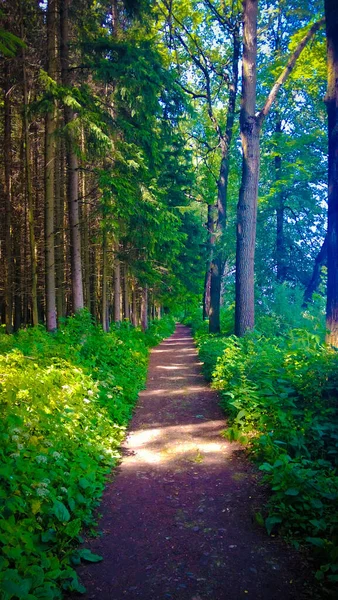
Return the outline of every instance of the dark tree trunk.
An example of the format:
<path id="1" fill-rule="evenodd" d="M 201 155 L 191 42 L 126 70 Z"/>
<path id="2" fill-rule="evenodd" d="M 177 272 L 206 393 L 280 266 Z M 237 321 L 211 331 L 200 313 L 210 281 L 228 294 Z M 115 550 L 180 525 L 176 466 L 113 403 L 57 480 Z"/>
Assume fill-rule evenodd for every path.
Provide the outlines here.
<path id="1" fill-rule="evenodd" d="M 30 288 L 29 293 L 31 297 L 32 319 L 33 326 L 38 326 L 37 287 L 37 251 L 35 234 L 34 207 L 32 181 L 31 156 L 31 148 L 29 131 L 28 112 L 28 90 L 26 68 L 26 60 L 25 51 L 23 48 L 22 53 L 22 62 L 23 98 L 24 102 L 23 111 L 23 136 L 24 154 L 25 176 L 25 182 L 27 202 L 30 254 Z M 24 33 L 22 28 L 22 38 L 24 38 Z"/>
<path id="2" fill-rule="evenodd" d="M 126 263 L 123 270 L 124 274 L 123 281 L 123 313 L 124 319 L 128 320 L 129 322 L 130 318 L 130 314 L 129 295 L 129 287 L 128 272 L 128 268 Z"/>
<path id="3" fill-rule="evenodd" d="M 148 329 L 148 286 L 146 285 L 142 288 L 141 297 L 141 326 L 144 332 Z"/>
<path id="4" fill-rule="evenodd" d="M 14 301 L 13 328 L 14 332 L 18 331 L 21 325 L 22 317 L 22 293 L 21 295 L 23 281 L 22 274 L 22 255 L 21 251 L 22 247 L 22 227 L 20 211 L 17 210 L 13 216 L 14 217 L 13 238 L 13 251 L 14 287 L 13 291 Z"/>
<path id="5" fill-rule="evenodd" d="M 11 334 L 13 326 L 13 262 L 12 239 L 12 150 L 11 127 L 11 100 L 10 96 L 11 86 L 9 67 L 8 64 L 5 64 L 4 101 L 4 160 L 5 182 L 5 283 L 5 306 L 6 332 Z"/>
<path id="6" fill-rule="evenodd" d="M 326 323 L 328 331 L 327 342 L 337 348 L 338 344 L 338 6 L 336 0 L 325 0 L 325 8 L 327 43 L 328 79 L 326 102 L 328 117 L 328 220 L 327 243 L 327 261 L 328 271 L 327 294 Z"/>
<path id="7" fill-rule="evenodd" d="M 119 323 L 121 320 L 121 264 L 119 258 L 116 257 L 114 261 L 114 322 Z M 118 245 L 117 243 L 116 248 L 118 252 Z"/>
<path id="8" fill-rule="evenodd" d="M 203 320 L 207 319 L 209 315 L 210 307 L 210 289 L 211 271 L 212 249 L 212 241 L 213 213 L 213 209 L 212 205 L 208 204 L 207 213 L 207 258 L 205 276 L 204 284 L 203 301 Z"/>
<path id="9" fill-rule="evenodd" d="M 98 277 L 97 260 L 97 256 L 96 244 L 94 243 L 91 248 L 90 255 L 90 311 L 93 316 L 96 320 L 98 319 L 97 294 L 97 281 Z"/>
<path id="10" fill-rule="evenodd" d="M 135 280 L 133 284 L 132 295 L 132 323 L 134 327 L 138 327 L 138 320 L 137 301 L 137 293 L 136 284 Z"/>
<path id="11" fill-rule="evenodd" d="M 64 169 L 64 144 L 62 139 L 59 139 L 57 145 L 57 151 L 55 171 L 55 195 L 56 199 L 55 208 L 55 259 L 56 263 L 55 267 L 56 285 L 56 303 L 58 320 L 62 319 L 65 315 L 65 296 L 64 275 L 65 261 L 64 254 L 65 236 L 64 229 L 65 207 L 65 192 Z"/>
<path id="12" fill-rule="evenodd" d="M 233 132 L 238 84 L 238 76 L 240 49 L 240 40 L 238 27 L 236 25 L 233 35 L 232 78 L 229 89 L 229 95 L 227 109 L 227 116 L 224 136 L 221 137 L 222 156 L 219 177 L 217 184 L 218 191 L 217 198 L 217 215 L 216 234 L 213 240 L 213 246 L 210 269 L 210 296 L 209 329 L 210 333 L 220 333 L 220 313 L 222 276 L 225 259 L 224 252 L 224 236 L 226 228 L 227 212 L 227 196 L 230 161 L 230 150 Z"/>
<path id="13" fill-rule="evenodd" d="M 76 312 L 84 308 L 82 274 L 81 237 L 80 229 L 79 208 L 79 178 L 78 159 L 75 151 L 73 135 L 70 130 L 70 127 L 75 118 L 73 109 L 69 106 L 65 106 L 64 111 L 66 128 L 68 125 L 66 142 L 67 150 L 67 161 L 68 183 L 67 187 L 70 235 L 71 259 L 71 272 L 72 294 L 73 311 Z M 72 84 L 72 79 L 70 73 L 70 57 L 69 46 L 70 42 L 69 29 L 69 0 L 61 0 L 61 9 L 60 13 L 61 23 L 61 59 L 62 81 L 64 86 L 70 88 Z"/>
<path id="14" fill-rule="evenodd" d="M 240 124 L 243 154 L 242 165 L 242 179 L 237 210 L 237 237 L 236 260 L 236 295 L 235 334 L 242 337 L 248 329 L 254 328 L 254 261 L 256 230 L 257 199 L 259 172 L 259 144 L 260 128 L 255 115 L 256 109 L 257 38 L 257 22 L 258 0 L 244 0 L 243 5 L 244 13 L 242 87 L 242 98 Z"/>
<path id="15" fill-rule="evenodd" d="M 107 234 L 104 229 L 102 240 L 102 326 L 104 331 L 107 332 L 109 331 L 109 323 L 108 300 L 107 271 L 108 267 L 107 244 Z"/>
<path id="16" fill-rule="evenodd" d="M 210 305 L 209 328 L 209 333 L 220 333 L 220 297 L 221 291 L 222 269 L 222 263 L 221 256 L 219 255 L 213 260 L 211 270 L 210 293 Z"/>
<path id="17" fill-rule="evenodd" d="M 323 244 L 315 260 L 315 261 L 311 278 L 304 292 L 303 303 L 303 307 L 305 307 L 311 302 L 313 294 L 315 293 L 319 286 L 321 282 L 321 270 L 323 266 L 327 264 L 327 252 L 328 240 L 327 235 L 324 240 Z"/>
<path id="18" fill-rule="evenodd" d="M 46 323 L 48 331 L 53 331 L 57 328 L 56 311 L 55 257 L 54 218 L 55 194 L 55 168 L 56 146 L 55 136 L 56 126 L 56 109 L 55 102 L 52 100 L 52 104 L 46 116 L 45 171 L 45 241 L 46 263 Z M 55 80 L 57 67 L 56 60 L 56 4 L 55 0 L 48 0 L 47 15 L 47 59 L 48 65 L 47 70 L 50 77 Z"/>

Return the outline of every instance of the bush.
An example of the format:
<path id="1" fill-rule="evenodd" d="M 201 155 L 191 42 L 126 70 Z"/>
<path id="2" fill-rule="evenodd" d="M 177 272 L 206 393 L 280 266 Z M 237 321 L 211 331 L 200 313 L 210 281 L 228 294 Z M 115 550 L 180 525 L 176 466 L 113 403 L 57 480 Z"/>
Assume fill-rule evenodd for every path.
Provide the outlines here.
<path id="1" fill-rule="evenodd" d="M 240 339 L 233 336 L 227 338 L 208 336 L 199 339 L 200 355 L 205 364 L 207 376 L 212 374 L 213 386 L 220 391 L 222 404 L 230 419 L 230 427 L 225 433 L 230 440 L 238 440 L 248 445 L 254 457 L 258 460 L 272 491 L 265 523 L 269 533 L 278 526 L 285 535 L 291 536 L 295 543 L 304 542 L 312 545 L 320 556 L 321 567 L 317 573 L 319 579 L 325 577 L 331 581 L 338 581 L 338 517 L 337 513 L 338 487 L 337 467 L 338 463 L 338 416 L 337 411 L 338 395 L 338 355 L 336 351 L 322 344 L 319 336 L 302 329 L 293 329 L 288 334 L 269 337 L 253 332 Z"/>
<path id="2" fill-rule="evenodd" d="M 147 370 L 148 348 L 173 330 L 173 322 L 166 320 L 154 323 L 146 334 L 124 325 L 106 334 L 93 323 L 87 312 L 68 320 L 55 335 L 48 334 L 41 328 L 24 330 L 13 336 L 0 335 L 0 399 L 2 419 L 0 425 L 0 514 L 0 542 L 3 550 L 0 559 L 0 584 L 3 600 L 13 599 L 60 598 L 63 590 L 84 592 L 73 568 L 82 560 L 95 561 L 101 559 L 85 549 L 77 550 L 82 528 L 93 526 L 93 511 L 103 491 L 106 475 L 119 458 L 119 447 L 139 392 L 144 385 Z"/>

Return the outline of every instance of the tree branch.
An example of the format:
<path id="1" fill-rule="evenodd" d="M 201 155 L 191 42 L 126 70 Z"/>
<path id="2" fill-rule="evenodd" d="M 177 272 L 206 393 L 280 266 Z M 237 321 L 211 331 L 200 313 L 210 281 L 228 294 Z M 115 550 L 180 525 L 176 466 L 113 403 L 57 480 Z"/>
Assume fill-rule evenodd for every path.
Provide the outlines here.
<path id="1" fill-rule="evenodd" d="M 257 116 L 257 121 L 260 127 L 262 126 L 264 120 L 269 112 L 274 101 L 282 85 L 283 85 L 294 68 L 296 62 L 306 45 L 325 22 L 325 18 L 322 18 L 311 26 L 311 27 L 307 33 L 302 39 L 295 50 L 291 55 L 284 69 L 272 88 L 263 107 Z"/>

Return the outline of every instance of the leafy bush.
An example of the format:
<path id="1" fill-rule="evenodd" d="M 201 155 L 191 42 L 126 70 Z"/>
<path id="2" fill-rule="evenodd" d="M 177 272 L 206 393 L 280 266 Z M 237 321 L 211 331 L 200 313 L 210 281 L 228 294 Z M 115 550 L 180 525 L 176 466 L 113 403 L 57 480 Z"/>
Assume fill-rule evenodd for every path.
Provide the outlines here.
<path id="1" fill-rule="evenodd" d="M 0 336 L 0 399 L 2 419 L 0 425 L 0 542 L 2 549 L 0 560 L 0 586 L 3 600 L 15 598 L 25 600 L 61 598 L 62 590 L 84 592 L 73 568 L 82 560 L 95 561 L 101 559 L 85 549 L 77 550 L 82 528 L 93 526 L 93 511 L 103 491 L 106 476 L 119 457 L 119 447 L 139 391 L 145 383 L 149 345 L 156 343 L 173 330 L 173 323 L 165 320 L 152 324 L 148 334 L 124 325 L 106 334 L 94 324 L 87 312 L 72 318 L 54 335 L 49 335 L 41 328 L 20 331 L 16 336 Z"/>
<path id="2" fill-rule="evenodd" d="M 220 391 L 222 404 L 230 419 L 230 427 L 225 433 L 232 440 L 238 440 L 249 445 L 252 453 L 260 463 L 266 479 L 271 486 L 272 492 L 265 524 L 269 533 L 278 526 L 284 534 L 292 537 L 295 543 L 304 542 L 313 545 L 320 558 L 322 566 L 316 574 L 319 579 L 325 577 L 331 581 L 338 581 L 338 517 L 337 513 L 338 485 L 337 467 L 338 463 L 338 394 L 338 355 L 336 351 L 322 344 L 319 336 L 302 329 L 293 329 L 287 334 L 269 338 L 254 331 L 243 338 L 205 336 L 199 339 L 200 355 L 205 364 L 207 376 L 212 374 L 214 387 Z"/>
<path id="3" fill-rule="evenodd" d="M 257 301 L 256 330 L 269 337 L 286 334 L 292 329 L 308 329 L 321 335 L 323 340 L 325 335 L 325 300 L 323 296 L 315 295 L 312 301 L 305 310 L 303 305 L 304 291 L 302 288 L 285 283 L 275 283 L 271 289 L 267 290 L 265 295 L 260 291 Z"/>

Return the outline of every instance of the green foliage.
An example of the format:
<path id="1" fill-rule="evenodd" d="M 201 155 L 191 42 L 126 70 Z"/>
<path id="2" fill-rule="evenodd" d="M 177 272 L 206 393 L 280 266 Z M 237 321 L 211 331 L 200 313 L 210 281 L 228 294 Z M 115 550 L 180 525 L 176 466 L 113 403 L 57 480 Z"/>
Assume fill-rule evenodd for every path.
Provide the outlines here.
<path id="1" fill-rule="evenodd" d="M 83 560 L 94 562 L 102 559 L 87 549 L 77 550 L 82 529 L 93 526 L 93 511 L 102 493 L 106 475 L 119 458 L 119 447 L 140 389 L 144 385 L 148 359 L 148 347 L 157 343 L 173 331 L 173 321 L 166 319 L 152 323 L 146 334 L 127 325 L 116 328 L 107 334 L 93 324 L 90 314 L 84 313 L 68 320 L 55 335 L 49 335 L 41 328 L 20 331 L 16 336 L 0 336 L 0 399 L 2 419 L 0 426 L 0 542 L 2 550 L 0 561 L 0 585 L 3 599 L 61 598 L 61 590 L 84 592 L 73 568 Z"/>
<path id="2" fill-rule="evenodd" d="M 268 337 L 256 331 L 242 338 L 204 336 L 199 339 L 200 355 L 205 364 L 205 371 L 208 376 L 212 375 L 214 387 L 220 391 L 222 404 L 229 417 L 230 428 L 224 434 L 231 440 L 237 440 L 248 445 L 252 454 L 259 462 L 272 491 L 265 523 L 269 533 L 278 528 L 297 544 L 301 542 L 313 546 L 321 565 L 316 577 L 336 582 L 338 567 L 338 519 L 336 510 L 338 495 L 338 450 L 337 446 L 338 434 L 337 396 L 338 382 L 338 355 L 336 351 L 322 344 L 319 336 L 304 329 L 293 329 L 286 333 Z M 271 322 L 268 328 L 271 333 Z"/>
<path id="3" fill-rule="evenodd" d="M 291 329 L 307 329 L 319 335 L 322 340 L 325 336 L 325 299 L 317 293 L 314 297 L 312 302 L 305 310 L 303 306 L 304 290 L 297 286 L 291 286 L 288 284 L 275 283 L 265 294 L 260 294 L 257 304 L 256 319 L 256 330 L 268 337 L 272 337 L 287 333 Z"/>

